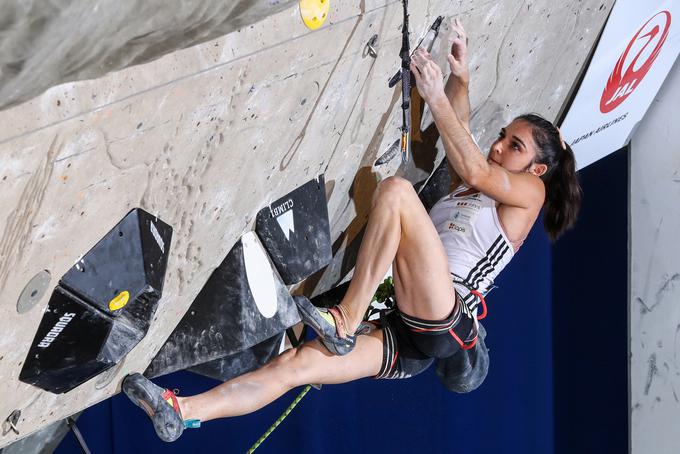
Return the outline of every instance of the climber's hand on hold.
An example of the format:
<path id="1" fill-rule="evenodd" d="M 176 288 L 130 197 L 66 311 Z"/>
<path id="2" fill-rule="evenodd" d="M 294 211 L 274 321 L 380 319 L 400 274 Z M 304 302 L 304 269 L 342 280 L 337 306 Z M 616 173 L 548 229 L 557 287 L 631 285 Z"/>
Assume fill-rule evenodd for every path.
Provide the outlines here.
<path id="1" fill-rule="evenodd" d="M 456 78 L 462 83 L 467 85 L 469 81 L 468 54 L 468 46 L 467 48 L 468 39 L 467 35 L 460 20 L 456 18 L 451 21 L 451 33 L 449 38 L 449 42 L 451 51 L 447 58 L 451 72 L 451 76 Z"/>
<path id="2" fill-rule="evenodd" d="M 410 68 L 416 80 L 416 85 L 420 95 L 427 104 L 437 100 L 441 97 L 446 97 L 444 90 L 443 76 L 441 69 L 433 60 L 430 54 L 423 49 L 417 49 L 412 58 Z"/>

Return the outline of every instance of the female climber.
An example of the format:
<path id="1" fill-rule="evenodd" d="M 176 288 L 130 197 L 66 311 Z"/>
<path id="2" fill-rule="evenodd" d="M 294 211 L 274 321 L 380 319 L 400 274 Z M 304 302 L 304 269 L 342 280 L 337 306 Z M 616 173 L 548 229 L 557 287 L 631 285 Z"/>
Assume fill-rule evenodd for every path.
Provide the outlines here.
<path id="1" fill-rule="evenodd" d="M 501 130 L 485 158 L 471 136 L 469 124 L 470 112 L 468 93 L 467 36 L 458 20 L 451 23 L 455 35 L 448 58 L 451 74 L 444 85 L 442 71 L 427 52 L 419 48 L 413 56 L 411 66 L 419 95 L 429 105 L 444 145 L 452 181 L 449 193 L 435 204 L 428 214 L 409 181 L 391 176 L 378 186 L 350 285 L 341 303 L 330 309 L 315 308 L 305 297 L 295 297 L 304 322 L 317 331 L 319 338 L 285 352 L 261 368 L 230 380 L 202 394 L 179 398 L 136 373 L 123 380 L 122 389 L 134 403 L 147 412 L 161 440 L 174 441 L 186 427 L 196 426 L 201 421 L 246 414 L 258 410 L 294 387 L 312 383 L 337 384 L 365 377 L 406 378 L 422 372 L 437 358 L 441 381 L 447 386 L 446 361 L 473 347 L 478 335 L 477 310 L 494 279 L 514 256 L 543 208 L 545 230 L 554 240 L 575 222 L 580 203 L 581 194 L 575 170 L 575 157 L 555 126 L 536 114 L 520 115 Z M 381 319 L 380 326 L 367 332 L 362 320 L 373 294 L 392 264 L 397 309 Z"/>

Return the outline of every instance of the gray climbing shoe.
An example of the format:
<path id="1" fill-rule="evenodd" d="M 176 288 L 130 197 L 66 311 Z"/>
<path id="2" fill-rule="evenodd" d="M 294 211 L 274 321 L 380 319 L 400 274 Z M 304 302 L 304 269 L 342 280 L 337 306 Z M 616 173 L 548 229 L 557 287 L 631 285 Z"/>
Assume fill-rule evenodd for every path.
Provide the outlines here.
<path id="1" fill-rule="evenodd" d="M 180 437 L 187 423 L 192 427 L 197 427 L 195 420 L 185 422 L 182 418 L 176 396 L 172 391 L 159 387 L 139 373 L 135 373 L 125 377 L 122 384 L 122 390 L 133 403 L 145 411 L 151 420 L 158 436 L 165 442 L 171 442 Z"/>
<path id="2" fill-rule="evenodd" d="M 342 317 L 337 308 L 322 308 L 314 306 L 309 299 L 304 296 L 294 296 L 293 298 L 297 306 L 302 319 L 303 323 L 309 326 L 317 333 L 322 344 L 332 353 L 339 356 L 345 355 L 352 351 L 356 343 L 356 336 L 364 333 L 363 323 L 355 334 L 342 337 L 338 334 L 338 327 L 342 322 Z"/>

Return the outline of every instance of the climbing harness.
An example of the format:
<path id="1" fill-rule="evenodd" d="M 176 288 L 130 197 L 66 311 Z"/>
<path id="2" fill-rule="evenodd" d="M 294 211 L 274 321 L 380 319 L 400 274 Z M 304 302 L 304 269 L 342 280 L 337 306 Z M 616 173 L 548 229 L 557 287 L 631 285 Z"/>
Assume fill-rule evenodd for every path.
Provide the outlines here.
<path id="1" fill-rule="evenodd" d="M 491 291 L 497 287 L 493 285 L 485 292 L 481 292 L 469 284 L 466 280 L 461 278 L 453 273 L 451 274 L 454 284 L 459 284 L 465 287 L 469 292 L 472 295 L 477 299 L 482 308 L 482 313 L 476 316 L 476 320 L 482 320 L 488 315 L 488 311 L 486 301 L 486 297 Z M 468 350 L 474 347 L 477 342 L 478 337 L 476 336 L 473 341 L 466 344 L 460 340 L 459 342 L 463 350 Z M 477 307 L 471 308 L 462 297 L 461 299 L 461 303 L 467 305 L 469 312 L 477 313 Z"/>

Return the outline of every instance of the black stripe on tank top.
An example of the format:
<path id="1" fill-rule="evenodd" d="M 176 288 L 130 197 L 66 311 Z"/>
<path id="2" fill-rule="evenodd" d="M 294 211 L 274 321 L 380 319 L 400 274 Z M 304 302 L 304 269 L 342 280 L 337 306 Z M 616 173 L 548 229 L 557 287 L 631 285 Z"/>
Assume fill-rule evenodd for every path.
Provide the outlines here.
<path id="1" fill-rule="evenodd" d="M 502 246 L 495 251 L 491 257 L 489 257 L 489 262 L 481 269 L 479 271 L 477 275 L 471 283 L 473 288 L 477 289 L 481 281 L 494 270 L 496 266 L 509 250 L 507 244 L 503 244 Z"/>
<path id="2" fill-rule="evenodd" d="M 477 290 L 481 280 L 494 270 L 496 266 L 505 255 L 509 249 L 501 234 L 499 236 L 488 250 L 486 254 L 469 273 L 467 278 L 463 283 L 471 289 Z M 467 306 L 474 310 L 478 304 L 477 297 L 469 292 L 463 299 Z"/>
<path id="3" fill-rule="evenodd" d="M 463 281 L 464 284 L 469 285 L 470 281 L 472 277 L 478 270 L 488 259 L 488 254 L 497 246 L 500 241 L 500 235 L 492 245 L 487 251 L 485 256 L 480 259 L 476 264 L 469 272 L 467 276 Z"/>
<path id="4" fill-rule="evenodd" d="M 483 267 L 480 268 L 471 283 L 472 288 L 477 290 L 482 279 L 491 272 L 507 250 L 507 246 L 501 246 L 496 249 L 488 259 L 487 263 L 485 263 Z"/>
<path id="5" fill-rule="evenodd" d="M 474 284 L 474 288 L 477 289 L 482 280 L 492 272 L 493 272 L 498 264 L 507 253 L 509 250 L 509 248 L 506 244 L 501 251 L 501 252 L 496 258 L 493 263 L 491 267 L 484 272 L 477 280 Z"/>
<path id="6" fill-rule="evenodd" d="M 481 268 L 483 268 L 488 263 L 489 259 L 489 255 L 493 253 L 496 248 L 499 247 L 500 243 L 503 240 L 502 235 L 499 235 L 498 237 L 487 251 L 484 257 L 481 258 L 477 263 L 470 271 L 464 281 L 465 285 L 472 286 L 473 276 L 477 274 Z"/>
<path id="7" fill-rule="evenodd" d="M 497 256 L 493 263 L 493 265 L 482 274 L 473 284 L 473 288 L 478 289 L 480 284 L 485 277 L 492 272 L 493 272 L 498 264 L 509 250 L 509 248 L 507 245 L 503 247 L 501 254 Z M 470 305 L 472 309 L 476 308 L 480 301 L 476 298 L 471 298 Z M 467 296 L 474 296 L 472 293 Z"/>
<path id="8" fill-rule="evenodd" d="M 456 292 L 459 296 L 461 300 L 468 308 L 471 307 L 470 304 L 471 301 L 477 297 L 473 294 L 468 292 L 465 296 L 461 296 L 456 290 Z M 452 279 L 454 284 L 460 284 L 464 286 L 469 291 L 471 288 L 464 280 L 457 275 L 455 273 L 451 272 Z"/>

